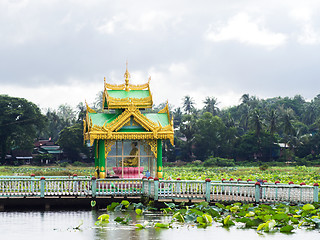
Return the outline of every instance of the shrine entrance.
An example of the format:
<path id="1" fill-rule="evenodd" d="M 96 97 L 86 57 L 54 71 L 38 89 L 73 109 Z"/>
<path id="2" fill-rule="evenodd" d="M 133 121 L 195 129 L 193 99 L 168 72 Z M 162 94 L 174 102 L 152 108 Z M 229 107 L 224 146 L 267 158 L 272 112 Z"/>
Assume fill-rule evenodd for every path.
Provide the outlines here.
<path id="1" fill-rule="evenodd" d="M 157 165 L 155 153 L 151 151 L 151 148 L 147 141 L 139 140 L 123 140 L 121 141 L 116 141 L 111 147 L 111 149 L 106 158 L 106 163 L 107 175 L 111 176 L 111 173 L 121 178 L 141 178 L 144 176 L 156 176 L 156 169 Z"/>

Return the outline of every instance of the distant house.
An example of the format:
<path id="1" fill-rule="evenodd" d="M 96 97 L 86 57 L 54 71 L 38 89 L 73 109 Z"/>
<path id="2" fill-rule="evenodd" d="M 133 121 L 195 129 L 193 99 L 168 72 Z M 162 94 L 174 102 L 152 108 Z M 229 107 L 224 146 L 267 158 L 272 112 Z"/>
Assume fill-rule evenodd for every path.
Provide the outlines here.
<path id="1" fill-rule="evenodd" d="M 39 140 L 34 143 L 34 147 L 33 156 L 36 156 L 40 154 L 51 154 L 53 157 L 52 161 L 56 161 L 61 159 L 63 154 L 63 151 L 59 145 L 55 145 L 55 143 L 50 139 L 46 140 Z M 51 160 L 46 159 L 45 162 L 41 162 L 47 164 L 51 163 Z"/>
<path id="2" fill-rule="evenodd" d="M 12 153 L 11 157 L 7 159 L 10 160 L 6 163 L 13 164 L 13 161 L 19 161 L 14 163 L 15 165 L 18 164 L 18 165 L 25 164 L 30 164 L 33 157 L 32 156 L 31 152 L 27 150 L 24 150 L 12 149 L 11 153 Z"/>

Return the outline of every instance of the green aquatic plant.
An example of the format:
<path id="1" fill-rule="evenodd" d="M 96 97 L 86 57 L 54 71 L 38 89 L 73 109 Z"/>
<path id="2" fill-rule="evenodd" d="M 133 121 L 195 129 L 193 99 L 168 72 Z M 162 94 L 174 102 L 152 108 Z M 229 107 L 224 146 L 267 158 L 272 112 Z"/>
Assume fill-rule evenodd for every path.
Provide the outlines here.
<path id="1" fill-rule="evenodd" d="M 156 228 L 160 228 L 167 229 L 171 227 L 172 226 L 168 223 L 155 223 L 154 227 Z"/>
<path id="2" fill-rule="evenodd" d="M 136 214 L 141 216 L 143 214 L 143 210 L 139 208 L 138 208 L 136 209 L 135 210 Z"/>
<path id="3" fill-rule="evenodd" d="M 98 217 L 98 221 L 96 221 L 95 225 L 101 225 L 105 223 L 109 223 L 109 218 L 111 217 L 107 214 L 103 214 Z"/>
<path id="4" fill-rule="evenodd" d="M 114 219 L 114 221 L 121 224 L 128 225 L 131 220 L 131 217 L 128 215 L 124 216 L 126 217 L 118 217 Z"/>
<path id="5" fill-rule="evenodd" d="M 91 207 L 95 207 L 96 205 L 96 201 L 92 200 L 91 203 Z"/>
<path id="6" fill-rule="evenodd" d="M 161 208 L 162 213 L 167 215 L 172 220 L 168 223 L 152 223 L 148 224 L 136 223 L 134 226 L 138 229 L 142 229 L 148 226 L 152 226 L 156 228 L 169 228 L 176 225 L 181 227 L 181 224 L 190 224 L 205 228 L 210 226 L 214 223 L 224 227 L 230 228 L 235 225 L 239 228 L 246 228 L 255 229 L 260 233 L 275 232 L 290 233 L 294 232 L 297 228 L 307 227 L 313 229 L 320 229 L 320 203 L 307 204 L 300 206 L 293 206 L 287 203 L 279 203 L 267 205 L 263 204 L 256 205 L 252 204 L 244 204 L 240 203 L 226 204 L 217 203 L 213 206 L 206 202 L 203 202 L 188 206 L 184 203 L 180 204 L 170 203 L 165 203 L 166 208 Z M 144 211 L 154 211 L 155 209 L 144 205 L 141 203 L 132 203 L 125 200 L 120 203 L 111 203 L 108 207 L 108 211 L 134 211 L 139 216 L 143 215 Z M 124 217 L 118 217 L 113 220 L 116 222 L 122 224 L 130 225 L 131 219 L 128 215 Z M 109 214 L 102 214 L 99 218 L 96 224 L 100 225 L 109 221 Z"/>

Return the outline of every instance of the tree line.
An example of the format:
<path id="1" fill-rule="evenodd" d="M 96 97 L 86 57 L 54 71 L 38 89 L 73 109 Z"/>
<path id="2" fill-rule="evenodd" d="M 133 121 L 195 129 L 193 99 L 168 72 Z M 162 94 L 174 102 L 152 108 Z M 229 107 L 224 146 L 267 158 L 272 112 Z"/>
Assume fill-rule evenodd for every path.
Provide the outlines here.
<path id="1" fill-rule="evenodd" d="M 175 143 L 172 147 L 167 140 L 163 145 L 163 155 L 169 161 L 180 160 L 190 162 L 197 160 L 204 161 L 210 159 L 232 159 L 239 162 L 295 161 L 301 159 L 315 160 L 320 158 L 319 142 L 320 138 L 319 132 L 320 118 L 320 93 L 310 101 L 306 101 L 300 94 L 293 97 L 280 97 L 261 99 L 244 93 L 239 101 L 238 105 L 226 108 L 220 110 L 218 99 L 214 97 L 205 97 L 202 108 L 197 108 L 191 96 L 185 96 L 182 100 L 181 105 L 175 108 L 168 106 L 174 118 L 175 138 Z M 82 129 L 82 121 L 85 116 L 86 108 L 83 103 L 79 103 L 75 109 L 67 104 L 60 105 L 57 109 L 46 109 L 43 114 L 36 105 L 22 98 L 16 98 L 5 95 L 0 95 L 0 151 L 2 159 L 12 149 L 32 150 L 34 139 L 51 139 L 61 146 L 71 159 L 77 160 L 80 152 L 89 156 L 89 149 L 83 144 Z M 97 110 L 101 109 L 100 93 L 98 93 L 96 100 L 91 107 Z M 153 111 L 157 111 L 163 108 L 165 103 L 153 107 Z"/>
<path id="2" fill-rule="evenodd" d="M 203 102 L 204 106 L 200 109 L 196 108 L 194 100 L 189 96 L 185 96 L 182 100 L 181 106 L 172 110 L 174 118 L 175 136 L 175 145 L 174 150 L 168 146 L 167 156 L 169 160 L 181 160 L 188 161 L 199 160 L 204 161 L 209 158 L 220 158 L 233 159 L 238 162 L 245 161 L 258 161 L 262 162 L 275 161 L 294 161 L 303 159 L 314 160 L 319 159 L 319 143 L 320 137 L 319 133 L 320 117 L 320 95 L 318 95 L 310 101 L 306 101 L 301 95 L 297 95 L 292 98 L 288 97 L 277 97 L 265 99 L 260 99 L 255 96 L 251 96 L 248 94 L 243 94 L 238 105 L 219 110 L 219 103 L 216 97 L 206 97 Z"/>

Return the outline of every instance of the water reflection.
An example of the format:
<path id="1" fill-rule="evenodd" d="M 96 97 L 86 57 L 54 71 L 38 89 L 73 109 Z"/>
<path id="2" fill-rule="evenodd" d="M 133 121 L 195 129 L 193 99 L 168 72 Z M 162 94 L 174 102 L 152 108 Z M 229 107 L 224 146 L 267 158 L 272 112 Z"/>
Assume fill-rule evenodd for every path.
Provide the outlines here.
<path id="1" fill-rule="evenodd" d="M 171 218 L 152 214 L 146 214 L 142 216 L 138 216 L 133 212 L 129 213 L 132 221 L 129 225 L 118 224 L 112 220 L 119 216 L 124 218 L 128 213 L 116 212 L 118 213 L 110 213 L 110 222 L 102 227 L 94 225 L 99 215 L 105 213 L 104 211 L 48 211 L 44 212 L 36 211 L 29 212 L 0 212 L 0 219 L 1 239 L 8 239 L 12 240 L 17 239 L 50 240 L 75 239 L 80 240 L 84 239 L 97 240 L 115 240 L 119 239 L 142 240 L 147 239 L 164 240 L 191 239 L 193 240 L 214 238 L 221 239 L 235 239 L 239 240 L 246 239 L 256 239 L 297 240 L 302 238 L 309 239 L 316 239 L 320 236 L 317 230 L 312 231 L 298 230 L 295 234 L 287 235 L 279 233 L 259 235 L 255 230 L 238 229 L 234 227 L 229 230 L 224 229 L 216 224 L 206 229 L 199 229 L 191 225 L 176 226 L 172 229 L 163 229 L 157 230 L 153 228 L 149 228 L 140 230 L 135 229 L 134 224 L 146 221 L 156 221 L 169 222 Z M 79 230 L 74 229 L 82 219 L 83 224 Z"/>

